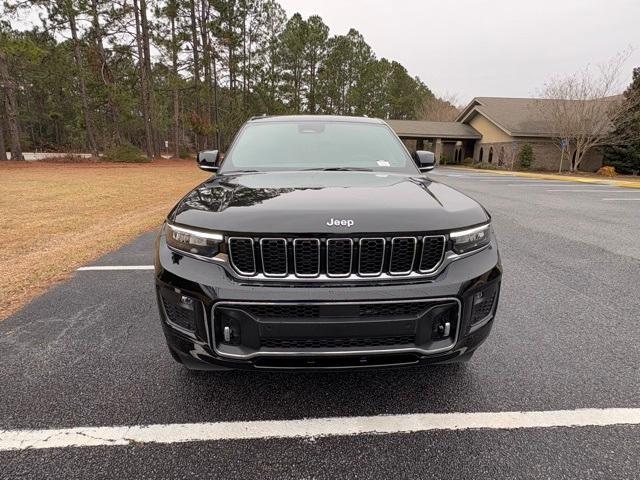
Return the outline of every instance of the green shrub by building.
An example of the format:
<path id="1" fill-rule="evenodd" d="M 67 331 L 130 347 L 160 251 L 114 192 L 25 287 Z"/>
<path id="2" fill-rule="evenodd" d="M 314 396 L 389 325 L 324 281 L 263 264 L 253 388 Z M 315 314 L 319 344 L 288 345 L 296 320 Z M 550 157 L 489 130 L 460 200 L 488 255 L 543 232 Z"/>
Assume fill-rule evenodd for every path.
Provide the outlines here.
<path id="1" fill-rule="evenodd" d="M 530 169 L 535 159 L 535 158 L 532 146 L 528 143 L 525 143 L 521 148 L 518 156 L 519 164 L 522 169 Z"/>

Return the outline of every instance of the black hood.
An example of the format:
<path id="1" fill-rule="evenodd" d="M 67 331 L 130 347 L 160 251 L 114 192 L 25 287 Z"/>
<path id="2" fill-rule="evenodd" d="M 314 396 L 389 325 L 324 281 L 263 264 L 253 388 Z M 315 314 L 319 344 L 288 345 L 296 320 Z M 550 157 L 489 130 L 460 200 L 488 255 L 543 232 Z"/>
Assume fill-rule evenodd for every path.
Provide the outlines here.
<path id="1" fill-rule="evenodd" d="M 484 209 L 476 202 L 458 191 L 424 177 L 375 172 L 298 171 L 229 175 L 219 175 L 200 185 L 182 199 L 169 215 L 169 220 L 178 224 L 226 232 L 271 233 L 277 234 L 302 233 L 436 232 L 462 228 L 486 222 L 489 218 Z M 332 219 L 353 221 L 352 227 L 327 225 Z"/>

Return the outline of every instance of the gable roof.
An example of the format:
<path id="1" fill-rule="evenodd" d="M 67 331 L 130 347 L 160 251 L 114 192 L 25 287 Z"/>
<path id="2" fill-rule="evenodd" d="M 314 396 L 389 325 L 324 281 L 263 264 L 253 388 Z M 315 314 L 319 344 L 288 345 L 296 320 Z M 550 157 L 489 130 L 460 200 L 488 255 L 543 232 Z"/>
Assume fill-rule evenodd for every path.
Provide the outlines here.
<path id="1" fill-rule="evenodd" d="M 403 120 L 386 120 L 387 124 L 395 131 L 398 136 L 402 137 L 425 138 L 468 139 L 481 139 L 481 134 L 471 126 L 460 122 L 443 122 L 425 121 Z"/>
<path id="2" fill-rule="evenodd" d="M 477 113 L 481 114 L 511 136 L 521 136 L 548 137 L 553 136 L 549 122 L 545 118 L 543 112 L 545 105 L 558 100 L 530 98 L 484 97 L 476 97 L 463 110 L 455 120 L 464 123 L 469 122 Z M 618 100 L 621 96 L 614 96 L 601 99 L 596 101 L 610 102 Z M 568 103 L 581 102 L 578 100 L 563 100 Z"/>

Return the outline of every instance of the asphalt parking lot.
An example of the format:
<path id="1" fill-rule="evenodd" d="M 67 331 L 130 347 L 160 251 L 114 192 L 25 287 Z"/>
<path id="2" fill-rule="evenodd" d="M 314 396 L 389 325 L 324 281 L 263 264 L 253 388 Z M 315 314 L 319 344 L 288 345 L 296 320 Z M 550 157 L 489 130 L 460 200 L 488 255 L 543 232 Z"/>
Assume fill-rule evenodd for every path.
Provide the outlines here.
<path id="1" fill-rule="evenodd" d="M 505 268 L 501 303 L 493 333 L 467 366 L 379 371 L 308 373 L 189 373 L 173 361 L 167 352 L 158 320 L 151 269 L 154 234 L 147 234 L 90 266 L 122 268 L 80 270 L 67 282 L 56 286 L 0 325 L 0 478 L 419 478 L 519 478 L 636 479 L 640 470 L 640 428 L 637 410 L 629 410 L 629 425 L 593 421 L 577 427 L 533 423 L 526 428 L 497 428 L 491 423 L 500 412 L 609 411 L 640 408 L 640 190 L 601 185 L 542 180 L 441 168 L 430 175 L 478 199 L 492 214 Z M 79 434 L 91 445 L 91 427 L 135 427 L 155 424 L 169 432 L 166 443 L 129 441 L 124 428 L 119 442 L 80 447 L 69 444 L 53 448 L 30 448 L 28 442 L 9 449 L 8 433 L 22 435 L 32 430 L 46 436 L 50 429 L 85 428 Z M 482 423 L 478 428 L 403 429 L 410 415 L 436 414 L 438 419 L 452 413 L 470 413 Z M 318 419 L 340 417 L 347 426 L 354 416 L 362 432 L 324 436 L 311 433 L 292 438 L 287 432 L 292 427 L 304 429 Z M 175 434 L 176 424 L 224 423 L 219 437 L 184 442 Z M 384 434 L 372 433 L 365 426 L 385 414 L 399 425 Z M 249 429 L 254 421 L 271 421 L 252 439 L 238 439 L 226 431 Z"/>

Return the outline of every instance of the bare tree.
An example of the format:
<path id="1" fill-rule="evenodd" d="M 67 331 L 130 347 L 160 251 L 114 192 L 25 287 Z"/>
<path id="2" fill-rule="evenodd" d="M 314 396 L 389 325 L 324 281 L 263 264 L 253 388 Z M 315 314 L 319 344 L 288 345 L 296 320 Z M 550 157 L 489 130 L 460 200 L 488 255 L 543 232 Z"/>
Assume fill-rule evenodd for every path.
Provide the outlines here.
<path id="1" fill-rule="evenodd" d="M 561 150 L 559 171 L 562 171 L 564 152 L 568 154 L 570 170 L 575 171 L 590 150 L 608 143 L 613 122 L 625 112 L 621 96 L 616 95 L 620 89 L 621 70 L 629 54 L 623 52 L 607 63 L 599 65 L 595 70 L 588 67 L 581 71 L 566 77 L 556 77 L 547 82 L 541 92 L 541 98 L 533 104 L 545 120 L 549 133 Z"/>
<path id="2" fill-rule="evenodd" d="M 12 160 L 25 160 L 21 148 L 20 133 L 20 128 L 18 114 L 18 108 L 15 96 L 15 85 L 9 74 L 6 57 L 4 53 L 0 50 L 0 86 L 4 92 L 4 95 L 0 95 L 0 103 L 4 103 L 4 109 L 6 116 L 10 141 L 11 155 Z"/>
<path id="3" fill-rule="evenodd" d="M 426 98 L 418 110 L 417 114 L 417 118 L 422 120 L 446 122 L 450 121 L 454 121 L 462 109 L 457 106 L 458 100 L 456 95 L 452 94 L 447 94 L 442 97 L 431 96 Z"/>

